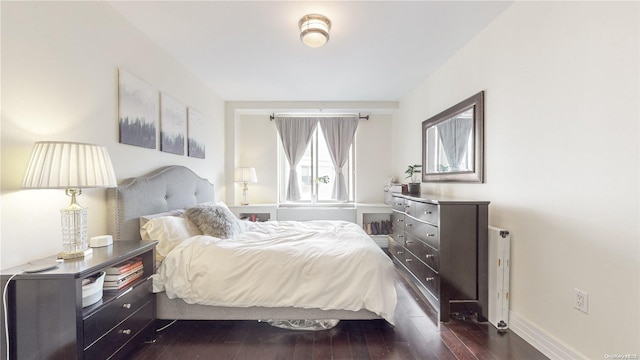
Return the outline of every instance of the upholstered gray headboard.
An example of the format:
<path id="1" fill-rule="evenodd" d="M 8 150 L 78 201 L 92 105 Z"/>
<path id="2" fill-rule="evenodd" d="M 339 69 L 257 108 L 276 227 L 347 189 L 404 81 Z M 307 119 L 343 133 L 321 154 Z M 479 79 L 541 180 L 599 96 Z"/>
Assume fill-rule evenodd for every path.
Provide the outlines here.
<path id="1" fill-rule="evenodd" d="M 207 180 L 200 177 L 188 168 L 181 166 L 164 167 L 144 176 L 125 180 L 116 188 L 107 189 L 108 219 L 108 230 L 115 240 L 140 241 L 140 224 L 139 220 L 141 216 L 156 214 L 173 210 L 186 208 L 202 202 L 214 201 L 214 186 Z"/>

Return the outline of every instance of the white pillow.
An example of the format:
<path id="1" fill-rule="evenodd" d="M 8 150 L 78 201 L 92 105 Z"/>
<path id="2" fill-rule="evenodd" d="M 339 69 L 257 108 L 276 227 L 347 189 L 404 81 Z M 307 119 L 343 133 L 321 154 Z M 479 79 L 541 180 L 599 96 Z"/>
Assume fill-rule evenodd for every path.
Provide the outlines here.
<path id="1" fill-rule="evenodd" d="M 140 230 L 142 240 L 157 240 L 158 244 L 156 247 L 156 260 L 161 261 L 174 248 L 182 241 L 190 237 L 197 235 L 202 235 L 201 231 L 185 217 L 169 216 L 165 216 L 149 220 Z"/>
<path id="2" fill-rule="evenodd" d="M 173 210 L 165 212 L 154 214 L 142 216 L 139 219 L 140 223 L 140 227 L 143 227 L 146 223 L 152 219 L 160 217 L 169 216 L 179 216 L 183 214 L 184 213 L 184 209 L 179 209 L 177 210 Z"/>

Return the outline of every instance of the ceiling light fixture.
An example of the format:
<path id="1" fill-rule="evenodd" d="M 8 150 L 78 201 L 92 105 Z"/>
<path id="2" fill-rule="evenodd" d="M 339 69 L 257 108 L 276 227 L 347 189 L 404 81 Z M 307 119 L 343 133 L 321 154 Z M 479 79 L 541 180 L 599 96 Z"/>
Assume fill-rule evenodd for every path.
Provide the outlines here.
<path id="1" fill-rule="evenodd" d="M 322 47 L 329 39 L 329 31 L 331 28 L 331 21 L 325 16 L 317 14 L 309 14 L 304 16 L 299 20 L 300 36 L 301 41 L 306 45 L 310 47 Z"/>

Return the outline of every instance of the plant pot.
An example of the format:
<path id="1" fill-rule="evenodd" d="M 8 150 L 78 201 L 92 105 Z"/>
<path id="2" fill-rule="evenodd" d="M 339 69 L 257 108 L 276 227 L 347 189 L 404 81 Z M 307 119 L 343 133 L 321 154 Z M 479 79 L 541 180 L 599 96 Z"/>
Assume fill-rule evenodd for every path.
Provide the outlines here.
<path id="1" fill-rule="evenodd" d="M 411 194 L 420 194 L 421 190 L 421 183 L 409 183 L 408 186 L 408 193 Z"/>

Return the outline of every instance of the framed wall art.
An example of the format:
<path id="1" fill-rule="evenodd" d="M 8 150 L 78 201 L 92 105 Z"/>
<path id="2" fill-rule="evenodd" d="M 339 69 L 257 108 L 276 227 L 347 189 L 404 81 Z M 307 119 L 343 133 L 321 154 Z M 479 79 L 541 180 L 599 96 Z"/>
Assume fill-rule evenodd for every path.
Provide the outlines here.
<path id="1" fill-rule="evenodd" d="M 205 132 L 204 123 L 204 118 L 202 114 L 192 108 L 188 108 L 188 156 L 197 158 L 204 159 L 206 151 L 204 137 Z"/>
<path id="2" fill-rule="evenodd" d="M 185 136 L 187 119 L 186 106 L 169 95 L 162 93 L 160 101 L 161 107 L 161 151 L 180 155 L 184 155 L 185 143 Z"/>
<path id="3" fill-rule="evenodd" d="M 119 86 L 118 90 L 119 106 L 119 139 L 120 143 L 138 146 L 153 149 L 157 149 L 157 142 L 156 138 L 158 118 L 158 99 L 157 92 L 149 84 L 130 73 L 119 68 Z"/>

